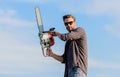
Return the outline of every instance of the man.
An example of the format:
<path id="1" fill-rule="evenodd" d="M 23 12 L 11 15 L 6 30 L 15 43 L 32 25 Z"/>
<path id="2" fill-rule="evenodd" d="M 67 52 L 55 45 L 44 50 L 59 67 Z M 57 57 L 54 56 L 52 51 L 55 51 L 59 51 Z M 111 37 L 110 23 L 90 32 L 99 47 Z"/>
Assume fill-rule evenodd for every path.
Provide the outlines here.
<path id="1" fill-rule="evenodd" d="M 87 45 L 86 34 L 83 28 L 79 27 L 77 29 L 76 24 L 76 18 L 74 16 L 67 14 L 69 15 L 64 15 L 63 18 L 64 24 L 66 28 L 68 31 L 68 33 L 64 34 L 63 34 L 56 32 L 54 32 L 56 33 L 52 35 L 57 36 L 61 39 L 61 40 L 66 41 L 64 54 L 61 56 L 54 53 L 53 53 L 51 49 L 47 49 L 46 52 L 47 55 L 54 58 L 55 59 L 63 63 L 65 63 L 65 72 L 64 77 L 86 77 L 87 75 L 87 57 L 88 59 L 87 53 L 88 55 L 87 49 Z"/>

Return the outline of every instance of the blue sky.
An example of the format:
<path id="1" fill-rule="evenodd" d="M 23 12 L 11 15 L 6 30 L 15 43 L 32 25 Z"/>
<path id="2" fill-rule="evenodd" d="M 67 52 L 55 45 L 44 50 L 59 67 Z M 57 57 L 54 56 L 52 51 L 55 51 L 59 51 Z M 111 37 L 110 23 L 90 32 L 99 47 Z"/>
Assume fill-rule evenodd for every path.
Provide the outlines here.
<path id="1" fill-rule="evenodd" d="M 56 0 L 6 0 L 2 1 L 2 0 L 0 2 L 0 77 L 63 77 L 64 71 L 64 65 L 51 58 L 47 57 L 43 57 L 42 53 L 41 52 L 41 48 L 39 43 L 38 32 L 35 15 L 35 10 L 33 9 L 37 6 L 39 6 L 41 11 L 42 19 L 43 19 L 44 29 L 47 30 L 52 27 L 55 27 L 57 32 L 58 31 L 62 33 L 66 33 L 67 32 L 65 28 L 62 20 L 62 16 L 66 14 L 73 14 L 77 19 L 77 23 L 78 27 L 82 27 L 86 30 L 88 43 L 88 77 L 119 77 L 120 75 L 120 55 L 119 57 L 120 51 L 120 21 L 119 23 L 120 17 L 120 1 L 118 0 L 85 0 L 87 1 L 79 0 L 74 0 L 76 1 L 70 0 L 65 1 L 63 0 L 58 1 Z M 52 48 L 55 53 L 58 54 L 63 54 L 64 48 L 64 42 L 55 37 L 55 44 Z"/>

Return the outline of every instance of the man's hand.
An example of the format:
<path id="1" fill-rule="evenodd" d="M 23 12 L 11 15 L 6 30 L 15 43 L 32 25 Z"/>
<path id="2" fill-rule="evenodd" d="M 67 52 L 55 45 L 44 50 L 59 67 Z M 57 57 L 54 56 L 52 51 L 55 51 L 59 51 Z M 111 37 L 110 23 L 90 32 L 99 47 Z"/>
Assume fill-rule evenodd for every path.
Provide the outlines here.
<path id="1" fill-rule="evenodd" d="M 51 33 L 53 37 L 54 36 L 57 36 L 57 32 L 55 31 Z"/>
<path id="2" fill-rule="evenodd" d="M 46 55 L 52 57 L 53 54 L 52 49 L 48 48 L 47 50 L 46 48 Z"/>
<path id="3" fill-rule="evenodd" d="M 53 53 L 52 51 L 53 50 L 49 48 L 47 49 L 46 50 L 46 55 L 51 57 L 59 61 L 59 62 L 63 62 L 63 57 L 60 56 Z"/>

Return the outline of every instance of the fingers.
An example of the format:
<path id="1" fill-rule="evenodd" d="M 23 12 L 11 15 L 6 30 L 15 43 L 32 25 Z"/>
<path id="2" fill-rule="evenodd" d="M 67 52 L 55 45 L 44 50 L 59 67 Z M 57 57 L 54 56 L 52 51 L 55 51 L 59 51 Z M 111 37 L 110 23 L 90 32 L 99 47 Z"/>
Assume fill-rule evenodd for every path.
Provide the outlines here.
<path id="1" fill-rule="evenodd" d="M 54 36 L 57 36 L 57 32 L 53 31 L 55 32 L 52 32 L 53 37 Z"/>
<path id="2" fill-rule="evenodd" d="M 47 48 L 46 50 L 46 55 L 49 56 L 50 54 L 49 50 Z"/>
<path id="3" fill-rule="evenodd" d="M 48 37 L 51 38 L 54 36 L 50 33 L 48 33 Z"/>
<path id="4" fill-rule="evenodd" d="M 49 48 L 47 49 L 46 50 L 46 54 L 47 56 L 51 56 L 52 52 L 53 51 Z"/>

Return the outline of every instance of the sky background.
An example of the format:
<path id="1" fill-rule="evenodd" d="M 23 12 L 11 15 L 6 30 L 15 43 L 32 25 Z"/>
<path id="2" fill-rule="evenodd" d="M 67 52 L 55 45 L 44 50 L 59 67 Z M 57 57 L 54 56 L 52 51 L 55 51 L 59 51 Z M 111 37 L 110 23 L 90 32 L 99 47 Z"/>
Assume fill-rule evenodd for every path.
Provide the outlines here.
<path id="1" fill-rule="evenodd" d="M 55 27 L 57 32 L 65 33 L 67 32 L 65 28 L 62 20 L 62 16 L 66 14 L 71 14 L 75 16 L 77 20 L 77 26 L 79 27 L 83 27 L 85 30 L 87 35 L 88 47 L 88 76 L 86 77 L 120 77 L 120 23 L 120 0 L 0 0 L 0 77 L 63 77 L 64 73 L 64 65 L 49 57 L 44 57 L 42 54 L 40 45 L 39 41 L 37 24 L 35 16 L 35 7 L 39 5 L 40 9 L 44 26 L 44 29 L 47 30 L 52 27 Z M 55 37 L 55 44 L 52 48 L 54 53 L 61 55 L 63 54 L 64 50 L 64 46 L 65 42 L 62 41 Z"/>

